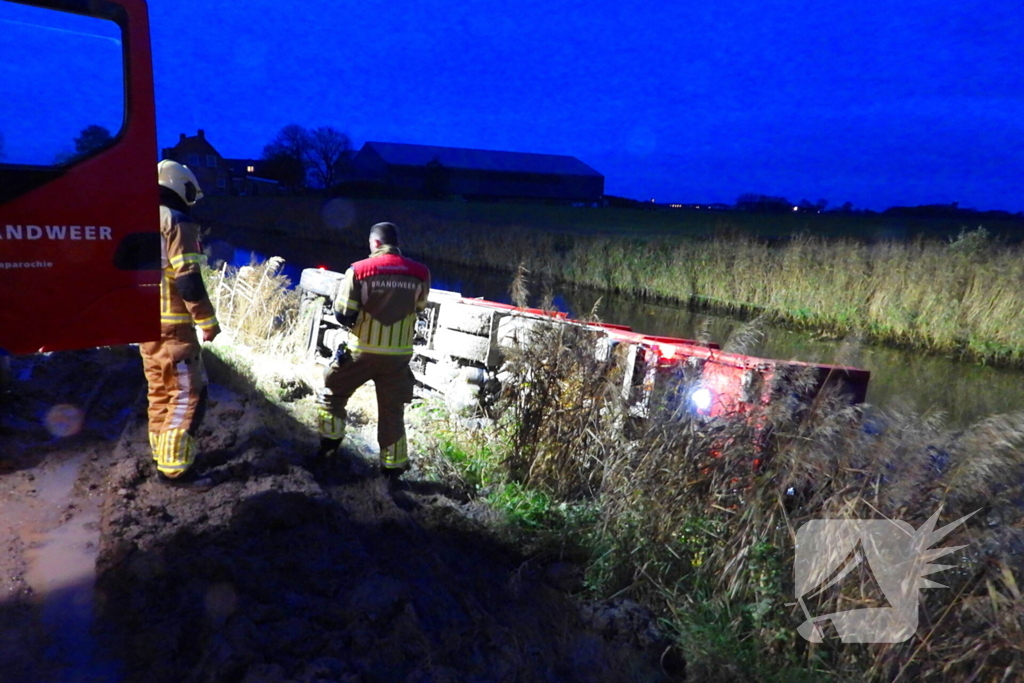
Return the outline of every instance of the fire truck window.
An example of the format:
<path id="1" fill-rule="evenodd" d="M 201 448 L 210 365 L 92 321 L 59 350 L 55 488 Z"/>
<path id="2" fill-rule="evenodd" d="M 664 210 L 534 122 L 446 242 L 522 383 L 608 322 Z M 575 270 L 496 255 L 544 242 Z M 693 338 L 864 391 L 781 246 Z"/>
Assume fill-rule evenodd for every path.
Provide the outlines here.
<path id="1" fill-rule="evenodd" d="M 113 21 L 0 1 L 0 165 L 59 166 L 72 163 L 112 143 L 123 126 L 125 109 L 123 51 L 120 27 Z"/>

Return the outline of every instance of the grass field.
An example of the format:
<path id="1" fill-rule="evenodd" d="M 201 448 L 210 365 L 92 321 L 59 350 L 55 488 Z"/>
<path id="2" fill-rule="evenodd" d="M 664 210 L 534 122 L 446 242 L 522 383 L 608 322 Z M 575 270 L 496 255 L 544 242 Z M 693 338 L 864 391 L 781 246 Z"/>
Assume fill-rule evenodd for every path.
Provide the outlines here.
<path id="1" fill-rule="evenodd" d="M 440 223 L 474 225 L 490 229 L 514 226 L 579 235 L 708 237 L 737 234 L 768 239 L 779 239 L 802 233 L 829 238 L 841 237 L 868 240 L 908 239 L 918 236 L 953 238 L 962 231 L 984 227 L 994 236 L 1024 237 L 1024 218 L 973 221 L 960 218 L 929 218 L 872 214 L 761 214 L 736 211 L 713 211 L 661 208 L 657 210 L 577 207 L 546 205 L 394 200 L 335 200 L 335 204 L 348 205 L 350 209 L 337 212 L 360 232 L 377 221 L 388 220 L 408 226 Z M 316 227 L 322 223 L 324 205 L 332 203 L 316 197 L 259 198 L 207 197 L 197 209 L 201 216 L 217 219 L 237 219 L 247 224 L 295 228 Z"/>

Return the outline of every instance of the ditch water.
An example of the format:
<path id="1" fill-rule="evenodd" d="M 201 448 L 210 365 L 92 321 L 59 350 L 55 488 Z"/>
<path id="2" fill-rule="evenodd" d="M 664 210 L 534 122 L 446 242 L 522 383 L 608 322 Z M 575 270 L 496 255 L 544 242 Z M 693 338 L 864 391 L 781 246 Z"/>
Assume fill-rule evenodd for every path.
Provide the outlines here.
<path id="1" fill-rule="evenodd" d="M 581 289 L 555 287 L 553 304 L 573 317 L 587 316 L 597 303 L 597 316 L 606 322 L 630 326 L 633 330 L 647 334 L 694 339 L 704 330 L 704 337 L 732 350 L 764 358 L 853 365 L 871 371 L 867 403 L 881 410 L 911 410 L 921 414 L 942 413 L 949 427 L 962 428 L 989 415 L 1024 409 L 1024 372 L 1013 369 L 986 367 L 937 355 L 867 344 L 852 346 L 839 340 L 769 324 L 758 326 L 762 334 L 741 348 L 729 348 L 729 340 L 748 323 L 738 317 L 691 311 L 684 307 L 640 300 L 633 297 Z M 283 238 L 258 232 L 232 235 L 234 242 L 218 241 L 208 245 L 212 258 L 226 260 L 232 265 L 247 265 L 254 256 L 259 262 L 275 254 L 287 259 L 285 274 L 297 284 L 302 268 L 321 266 L 343 272 L 350 263 L 368 255 L 345 245 Z M 430 264 L 434 287 L 460 292 L 464 296 L 510 303 L 511 274 L 441 264 Z M 543 297 L 542 284 L 530 283 L 531 305 L 538 305 Z"/>

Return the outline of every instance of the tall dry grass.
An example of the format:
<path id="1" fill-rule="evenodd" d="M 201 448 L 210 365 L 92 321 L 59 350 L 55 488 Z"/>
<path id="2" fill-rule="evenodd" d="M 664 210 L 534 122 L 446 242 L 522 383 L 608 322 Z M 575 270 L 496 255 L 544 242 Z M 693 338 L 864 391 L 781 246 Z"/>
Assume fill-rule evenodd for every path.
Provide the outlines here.
<path id="1" fill-rule="evenodd" d="M 1017 364 L 1024 362 L 1024 309 L 1018 301 L 1020 283 L 1024 281 L 1024 252 L 991 239 L 983 229 L 963 233 L 954 241 L 926 240 L 868 243 L 803 235 L 776 244 L 732 233 L 706 240 L 558 234 L 522 229 L 487 230 L 477 226 L 432 223 L 408 232 L 410 250 L 455 263 L 509 270 L 522 263 L 536 278 L 641 296 L 707 304 L 724 309 L 762 311 L 779 320 L 951 353 L 959 353 L 976 359 Z"/>
<path id="2" fill-rule="evenodd" d="M 810 378 L 795 374 L 776 386 L 778 400 L 744 420 L 706 420 L 686 411 L 686 386 L 670 386 L 654 401 L 650 419 L 637 424 L 621 398 L 621 367 L 615 354 L 603 362 L 595 358 L 592 332 L 562 326 L 537 335 L 528 353 L 510 349 L 500 444 L 511 445 L 501 456 L 506 478 L 562 501 L 588 501 L 600 511 L 586 528 L 570 527 L 565 543 L 589 548 L 588 583 L 602 595 L 627 595 L 657 610 L 675 629 L 698 669 L 708 676 L 738 665 L 748 680 L 789 680 L 800 670 L 812 679 L 887 681 L 1018 680 L 1024 670 L 1024 601 L 1020 590 L 1024 572 L 1024 414 L 997 415 L 962 431 L 950 431 L 938 420 L 891 412 L 869 424 L 841 395 L 820 395 L 810 404 L 786 399 L 806 392 Z M 819 519 L 902 519 L 918 529 L 938 509 L 943 523 L 980 510 L 939 545 L 967 547 L 939 561 L 953 567 L 930 577 L 949 588 L 922 590 L 919 628 L 905 643 L 864 645 L 806 642 L 795 633 L 804 616 L 796 601 L 793 566 L 796 531 L 806 522 Z M 815 614 L 872 606 L 871 576 L 862 571 L 818 601 Z"/>
<path id="3" fill-rule="evenodd" d="M 217 270 L 206 270 L 205 278 L 210 297 L 222 328 L 230 331 L 237 341 L 257 351 L 265 353 L 281 352 L 287 355 L 298 350 L 296 345 L 304 341 L 302 328 L 298 323 L 300 292 L 290 288 L 290 280 L 281 272 L 284 262 L 280 257 L 273 257 L 263 262 L 253 259 L 249 265 L 238 268 L 224 264 Z"/>

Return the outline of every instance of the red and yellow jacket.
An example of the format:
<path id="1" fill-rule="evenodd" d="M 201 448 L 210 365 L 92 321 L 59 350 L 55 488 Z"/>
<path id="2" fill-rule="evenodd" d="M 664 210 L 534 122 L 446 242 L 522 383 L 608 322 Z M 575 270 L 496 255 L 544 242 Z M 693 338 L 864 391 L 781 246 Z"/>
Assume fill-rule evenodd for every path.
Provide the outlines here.
<path id="1" fill-rule="evenodd" d="M 208 297 L 201 275 L 201 251 L 199 245 L 199 228 L 185 213 L 164 206 L 160 207 L 163 276 L 161 280 L 161 325 L 195 325 L 205 330 L 215 328 L 218 324 L 213 306 Z"/>
<path id="2" fill-rule="evenodd" d="M 352 350 L 365 353 L 392 355 L 411 355 L 413 351 L 413 339 L 417 312 L 426 306 L 430 288 L 430 273 L 426 266 L 416 261 L 403 257 L 397 247 L 386 245 L 377 250 L 367 259 L 354 263 L 346 272 L 334 303 L 334 310 L 339 319 L 353 321 L 351 330 L 356 339 L 351 346 Z"/>

